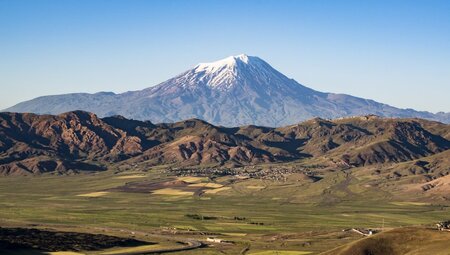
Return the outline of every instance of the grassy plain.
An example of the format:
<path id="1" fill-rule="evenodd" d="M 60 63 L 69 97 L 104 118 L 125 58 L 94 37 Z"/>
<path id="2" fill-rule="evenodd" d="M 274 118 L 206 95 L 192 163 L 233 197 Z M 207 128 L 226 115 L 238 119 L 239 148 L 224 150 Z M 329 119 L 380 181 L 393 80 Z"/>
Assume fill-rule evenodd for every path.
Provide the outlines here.
<path id="1" fill-rule="evenodd" d="M 0 226 L 32 226 L 129 236 L 169 244 L 176 239 L 193 239 L 203 241 L 209 236 L 216 236 L 235 244 L 214 244 L 205 248 L 182 252 L 178 254 L 316 254 L 359 239 L 359 235 L 341 230 L 355 227 L 362 228 L 392 228 L 419 225 L 429 225 L 446 218 L 450 218 L 450 209 L 442 204 L 418 202 L 413 198 L 402 201 L 392 198 L 388 192 L 366 185 L 359 178 L 348 178 L 348 174 L 334 173 L 317 182 L 297 181 L 241 180 L 231 183 L 219 178 L 215 180 L 202 177 L 189 177 L 175 178 L 157 170 L 144 173 L 138 172 L 117 175 L 110 171 L 100 173 L 68 176 L 0 177 Z M 208 188 L 203 192 L 192 192 L 177 188 L 166 187 L 155 192 L 125 192 L 115 189 L 131 182 L 161 182 L 161 180 L 181 180 L 188 183 L 187 188 Z"/>

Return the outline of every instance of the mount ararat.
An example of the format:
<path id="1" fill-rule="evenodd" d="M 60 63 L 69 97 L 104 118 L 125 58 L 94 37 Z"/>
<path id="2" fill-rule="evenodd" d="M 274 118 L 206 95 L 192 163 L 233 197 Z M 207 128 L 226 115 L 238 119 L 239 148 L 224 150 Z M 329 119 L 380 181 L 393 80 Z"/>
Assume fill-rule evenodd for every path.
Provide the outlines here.
<path id="1" fill-rule="evenodd" d="M 11 112 L 27 112 L 41 114 L 59 114 L 70 111 L 81 110 L 95 113 L 101 117 L 120 115 L 129 118 L 140 120 L 150 120 L 154 122 L 172 122 L 192 118 L 202 119 L 216 125 L 237 126 L 252 124 L 266 126 L 280 126 L 292 124 L 316 117 L 331 119 L 342 117 L 373 114 L 385 117 L 416 117 L 450 123 L 450 113 L 433 113 L 408 109 L 401 109 L 373 101 L 344 94 L 326 93 L 317 91 L 302 85 L 280 73 L 259 57 L 243 55 L 233 56 L 211 63 L 202 63 L 183 73 L 158 85 L 138 91 L 131 91 L 119 94 L 108 92 L 102 92 L 93 94 L 79 93 L 45 96 L 26 101 L 4 110 Z"/>

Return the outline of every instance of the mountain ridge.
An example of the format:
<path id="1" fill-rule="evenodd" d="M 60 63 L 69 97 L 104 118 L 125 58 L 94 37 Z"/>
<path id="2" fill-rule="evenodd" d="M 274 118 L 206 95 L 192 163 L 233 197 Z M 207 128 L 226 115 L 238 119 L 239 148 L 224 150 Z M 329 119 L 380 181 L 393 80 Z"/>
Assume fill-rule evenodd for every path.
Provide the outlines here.
<path id="1" fill-rule="evenodd" d="M 107 92 L 101 92 L 93 94 L 85 93 L 77 93 L 40 97 L 20 103 L 4 110 L 14 112 L 31 112 L 41 114 L 58 114 L 69 111 L 80 110 L 96 113 L 100 117 L 119 115 L 138 120 L 150 120 L 158 122 L 172 122 L 190 118 L 199 118 L 218 125 L 228 126 L 255 125 L 270 126 L 274 127 L 292 124 L 315 117 L 330 119 L 341 117 L 374 114 L 387 117 L 415 117 L 440 121 L 446 123 L 450 123 L 450 113 L 438 113 L 422 112 L 411 109 L 400 109 L 371 100 L 355 97 L 350 95 L 320 92 L 305 86 L 285 76 L 260 58 L 241 54 L 210 63 L 201 63 L 186 71 L 170 79 L 155 86 L 136 91 L 130 91 L 119 94 Z"/>
<path id="2" fill-rule="evenodd" d="M 334 165 L 353 167 L 410 161 L 437 154 L 450 149 L 450 125 L 432 121 L 417 119 L 397 119 L 368 116 L 330 120 L 316 118 L 293 125 L 277 128 L 254 126 L 229 127 L 217 126 L 199 119 L 190 119 L 173 123 L 157 123 L 128 119 L 121 116 L 101 118 L 92 113 L 81 111 L 76 111 L 55 115 L 39 115 L 27 113 L 0 113 L 0 175 L 17 175 L 38 174 L 47 172 L 58 173 L 76 172 L 88 170 L 106 170 L 111 162 L 119 165 L 134 165 L 138 164 L 150 167 L 158 165 L 232 167 L 265 163 L 280 163 L 313 158 Z"/>

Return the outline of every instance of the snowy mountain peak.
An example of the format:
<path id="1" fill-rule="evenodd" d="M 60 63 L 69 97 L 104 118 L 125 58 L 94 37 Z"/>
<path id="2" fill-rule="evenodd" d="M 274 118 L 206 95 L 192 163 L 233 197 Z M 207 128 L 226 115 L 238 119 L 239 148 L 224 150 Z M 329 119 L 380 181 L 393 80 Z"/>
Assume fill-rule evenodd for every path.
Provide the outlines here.
<path id="1" fill-rule="evenodd" d="M 237 60 L 239 60 L 245 63 L 248 63 L 249 57 L 249 56 L 245 54 L 242 54 L 232 57 Z"/>
<path id="2" fill-rule="evenodd" d="M 373 114 L 384 116 L 411 117 L 426 118 L 450 123 L 450 113 L 433 114 L 426 112 L 420 112 L 409 109 L 403 110 L 373 101 L 348 95 L 319 92 L 304 86 L 280 73 L 260 58 L 241 54 L 210 63 L 202 63 L 168 80 L 157 85 L 143 90 L 126 92 L 121 94 L 105 93 L 90 94 L 80 93 L 41 97 L 14 106 L 5 110 L 12 112 L 30 112 L 46 114 L 50 113 L 55 114 L 76 110 L 82 110 L 96 113 L 100 116 L 120 115 L 130 118 L 155 122 L 170 122 L 193 118 L 199 118 L 218 125 L 231 126 L 254 124 L 256 125 L 273 126 L 287 125 L 315 117 L 328 118 Z"/>
<path id="3" fill-rule="evenodd" d="M 249 64 L 249 62 L 250 58 L 256 58 L 258 57 L 249 57 L 249 56 L 245 54 L 241 54 L 236 56 L 231 56 L 217 61 L 206 63 L 201 63 L 197 65 L 194 69 L 198 72 L 206 71 L 207 72 L 214 72 L 219 71 L 225 68 L 235 68 L 239 63 L 248 64 Z"/>
<path id="4" fill-rule="evenodd" d="M 184 75 L 189 77 L 183 77 L 186 82 L 183 82 L 183 87 L 188 86 L 195 86 L 199 84 L 203 84 L 213 89 L 224 91 L 229 90 L 239 84 L 259 83 L 263 83 L 267 85 L 275 80 L 287 78 L 285 76 L 278 72 L 263 60 L 258 57 L 253 56 L 249 56 L 245 54 L 239 54 L 241 55 L 231 56 L 214 62 L 204 63 L 200 63 Z"/>

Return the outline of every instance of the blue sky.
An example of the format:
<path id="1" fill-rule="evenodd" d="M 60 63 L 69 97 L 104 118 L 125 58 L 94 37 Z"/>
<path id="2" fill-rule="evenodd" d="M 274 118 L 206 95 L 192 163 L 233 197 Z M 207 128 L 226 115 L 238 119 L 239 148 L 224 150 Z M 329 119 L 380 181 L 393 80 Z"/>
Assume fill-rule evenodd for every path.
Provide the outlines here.
<path id="1" fill-rule="evenodd" d="M 374 1 L 328 1 L 314 0 L 284 1 L 280 0 L 252 1 L 191 1 L 89 0 L 29 0 L 0 0 L 0 109 L 37 96 L 72 92 L 125 91 L 142 89 L 159 83 L 201 62 L 207 62 L 242 53 L 261 57 L 281 72 L 307 86 L 320 91 L 343 93 L 372 99 L 399 107 L 433 111 L 450 111 L 450 1 Z"/>

